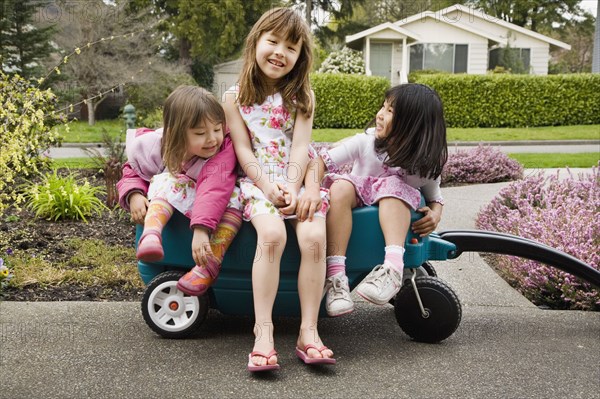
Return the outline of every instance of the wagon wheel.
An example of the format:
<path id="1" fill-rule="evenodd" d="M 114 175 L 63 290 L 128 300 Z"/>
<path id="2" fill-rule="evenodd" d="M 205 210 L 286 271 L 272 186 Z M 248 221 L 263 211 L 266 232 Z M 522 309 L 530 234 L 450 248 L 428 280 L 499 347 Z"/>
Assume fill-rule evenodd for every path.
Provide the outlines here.
<path id="1" fill-rule="evenodd" d="M 398 323 L 402 330 L 413 339 L 420 342 L 434 343 L 444 340 L 453 334 L 460 324 L 462 312 L 461 304 L 453 290 L 445 283 L 436 277 L 417 277 L 413 280 L 417 288 L 424 312 L 422 310 L 412 282 L 408 282 L 402 287 L 395 300 L 395 315 Z"/>
<path id="2" fill-rule="evenodd" d="M 184 273 L 173 271 L 160 273 L 149 283 L 144 293 L 142 301 L 142 314 L 147 325 L 155 332 L 165 338 L 179 339 L 187 337 L 196 331 L 206 318 L 209 306 L 207 296 L 189 296 L 185 294 L 176 287 L 177 282 Z"/>

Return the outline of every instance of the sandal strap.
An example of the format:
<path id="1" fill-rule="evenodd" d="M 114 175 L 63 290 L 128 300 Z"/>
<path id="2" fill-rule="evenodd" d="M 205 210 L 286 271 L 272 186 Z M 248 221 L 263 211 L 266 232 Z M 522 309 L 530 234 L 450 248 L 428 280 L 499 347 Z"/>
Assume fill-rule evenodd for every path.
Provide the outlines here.
<path id="1" fill-rule="evenodd" d="M 253 351 L 249 354 L 253 357 L 254 356 L 260 356 L 266 359 L 268 359 L 273 356 L 277 355 L 277 351 L 274 349 L 267 354 L 263 353 L 265 352 L 257 351 Z"/>

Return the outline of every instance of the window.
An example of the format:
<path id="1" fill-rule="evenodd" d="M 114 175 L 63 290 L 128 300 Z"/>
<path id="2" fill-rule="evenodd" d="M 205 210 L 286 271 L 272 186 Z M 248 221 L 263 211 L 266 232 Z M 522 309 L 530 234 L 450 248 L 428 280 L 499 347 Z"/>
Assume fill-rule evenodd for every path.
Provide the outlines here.
<path id="1" fill-rule="evenodd" d="M 462 44 L 453 44 L 431 43 L 429 44 L 418 44 L 410 46 L 410 71 L 429 69 L 439 70 L 454 73 L 463 73 L 467 72 L 468 56 L 468 45 Z"/>
<path id="2" fill-rule="evenodd" d="M 492 70 L 498 66 L 510 69 L 514 73 L 529 73 L 530 65 L 531 50 L 528 48 L 495 48 L 490 51 L 489 58 L 489 69 Z"/>

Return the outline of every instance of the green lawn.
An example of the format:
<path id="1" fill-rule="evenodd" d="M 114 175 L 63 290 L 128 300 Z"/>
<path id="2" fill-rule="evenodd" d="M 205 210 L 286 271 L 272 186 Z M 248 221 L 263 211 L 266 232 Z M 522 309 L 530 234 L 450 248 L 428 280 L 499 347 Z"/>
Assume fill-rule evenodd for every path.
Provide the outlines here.
<path id="1" fill-rule="evenodd" d="M 532 140 L 600 140 L 600 125 L 580 125 L 576 126 L 543 127 L 527 128 L 448 128 L 448 141 L 509 141 Z M 115 136 L 125 131 L 123 120 L 98 121 L 95 126 L 90 126 L 84 121 L 71 122 L 69 132 L 63 127 L 59 128 L 64 137 L 64 142 L 86 143 L 91 142 L 101 142 L 103 129 L 107 130 L 111 135 Z M 313 140 L 319 142 L 334 142 L 359 132 L 362 129 L 313 129 Z"/>
<path id="2" fill-rule="evenodd" d="M 508 157 L 515 159 L 526 168 L 531 168 L 535 169 L 540 168 L 561 168 L 565 167 L 578 168 L 588 168 L 593 166 L 597 166 L 600 159 L 600 153 L 596 152 L 594 153 L 554 153 L 550 154 L 546 153 L 510 153 Z"/>

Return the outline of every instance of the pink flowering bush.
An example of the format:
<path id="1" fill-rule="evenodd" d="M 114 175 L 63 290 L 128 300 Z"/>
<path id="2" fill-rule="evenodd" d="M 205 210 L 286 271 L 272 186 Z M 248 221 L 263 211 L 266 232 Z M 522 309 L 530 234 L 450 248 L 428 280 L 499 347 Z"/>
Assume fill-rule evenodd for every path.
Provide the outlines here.
<path id="1" fill-rule="evenodd" d="M 598 168 L 594 168 L 591 174 L 581 175 L 575 178 L 571 175 L 562 181 L 556 175 L 545 179 L 541 174 L 514 183 L 502 190 L 496 198 L 480 212 L 476 223 L 478 228 L 512 234 L 535 240 L 576 257 L 596 269 L 600 271 L 600 174 Z M 513 286 L 536 305 L 543 305 L 556 309 L 600 310 L 600 292 L 589 284 L 555 268 L 543 265 L 537 262 L 515 257 L 503 256 L 495 256 L 497 267 L 501 275 Z"/>
<path id="2" fill-rule="evenodd" d="M 459 150 L 455 153 L 450 153 L 446 164 L 442 173 L 442 183 L 446 185 L 459 184 L 470 184 L 491 183 L 517 180 L 523 177 L 523 168 L 517 161 L 512 159 L 495 147 L 479 145 L 478 147 L 470 150 Z"/>

